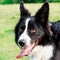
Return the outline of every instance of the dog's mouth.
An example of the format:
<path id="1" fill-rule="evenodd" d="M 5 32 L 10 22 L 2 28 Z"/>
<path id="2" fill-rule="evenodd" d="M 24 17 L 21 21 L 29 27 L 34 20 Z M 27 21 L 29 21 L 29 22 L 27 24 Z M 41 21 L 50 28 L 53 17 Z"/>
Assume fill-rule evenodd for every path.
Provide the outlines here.
<path id="1" fill-rule="evenodd" d="M 23 47 L 21 51 L 17 56 L 16 58 L 20 58 L 24 56 L 28 56 L 38 44 L 39 40 L 38 39 L 34 41 L 34 43 L 28 46 Z"/>

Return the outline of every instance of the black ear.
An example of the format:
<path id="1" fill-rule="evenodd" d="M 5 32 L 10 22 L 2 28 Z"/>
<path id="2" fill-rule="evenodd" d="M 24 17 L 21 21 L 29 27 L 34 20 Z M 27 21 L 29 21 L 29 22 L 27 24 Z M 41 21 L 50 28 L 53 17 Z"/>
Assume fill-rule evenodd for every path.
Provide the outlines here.
<path id="1" fill-rule="evenodd" d="M 30 14 L 27 9 L 25 9 L 23 2 L 24 1 L 21 1 L 20 6 L 21 17 L 25 17 L 30 16 Z"/>
<path id="2" fill-rule="evenodd" d="M 45 26 L 47 24 L 49 13 L 49 5 L 46 1 L 46 3 L 44 3 L 42 7 L 40 8 L 42 9 L 39 9 L 35 16 L 36 22 L 38 22 L 43 25 Z"/>

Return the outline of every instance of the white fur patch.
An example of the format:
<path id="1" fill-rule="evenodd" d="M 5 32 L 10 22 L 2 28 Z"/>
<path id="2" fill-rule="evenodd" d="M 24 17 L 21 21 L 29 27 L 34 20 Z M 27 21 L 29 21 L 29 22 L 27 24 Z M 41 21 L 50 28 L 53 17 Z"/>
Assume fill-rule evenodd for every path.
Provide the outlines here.
<path id="1" fill-rule="evenodd" d="M 35 47 L 30 55 L 29 54 L 30 60 L 49 60 L 52 56 L 53 58 L 53 51 L 54 49 L 52 45 L 47 45 L 49 46 L 39 46 Z"/>
<path id="2" fill-rule="evenodd" d="M 30 20 L 30 18 L 27 18 L 25 24 L 26 27 L 24 31 L 19 38 L 18 42 L 22 40 L 24 40 L 26 43 L 26 45 L 29 45 L 30 43 L 31 38 L 29 37 L 27 33 L 28 23 Z"/>
<path id="3" fill-rule="evenodd" d="M 48 22 L 48 25 L 51 26 L 52 26 L 52 23 Z"/>

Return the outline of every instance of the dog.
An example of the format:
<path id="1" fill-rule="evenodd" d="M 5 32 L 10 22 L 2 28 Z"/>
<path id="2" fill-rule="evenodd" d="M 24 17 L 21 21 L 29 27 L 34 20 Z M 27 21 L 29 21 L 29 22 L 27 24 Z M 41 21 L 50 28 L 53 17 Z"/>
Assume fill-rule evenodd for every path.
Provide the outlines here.
<path id="1" fill-rule="evenodd" d="M 20 58 L 24 56 L 29 56 L 30 58 L 30 60 L 60 60 L 60 21 L 56 22 L 49 22 L 49 6 L 48 2 L 45 2 L 42 6 L 36 13 L 34 16 L 31 16 L 30 12 L 25 8 L 23 2 L 21 2 L 20 5 L 20 10 L 21 14 L 20 15 L 21 17 L 15 28 L 15 41 L 18 46 L 22 49 L 21 51 L 17 56 L 17 58 Z"/>

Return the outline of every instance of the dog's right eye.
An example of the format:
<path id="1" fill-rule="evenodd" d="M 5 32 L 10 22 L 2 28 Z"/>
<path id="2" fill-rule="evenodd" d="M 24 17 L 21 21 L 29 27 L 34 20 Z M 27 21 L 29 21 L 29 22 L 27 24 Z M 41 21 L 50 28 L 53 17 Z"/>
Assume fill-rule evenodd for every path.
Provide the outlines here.
<path id="1" fill-rule="evenodd" d="M 22 32 L 22 29 L 20 27 L 19 31 Z"/>
<path id="2" fill-rule="evenodd" d="M 25 26 L 23 26 L 19 28 L 19 32 L 23 33 L 22 32 L 24 31 L 25 27 Z"/>

